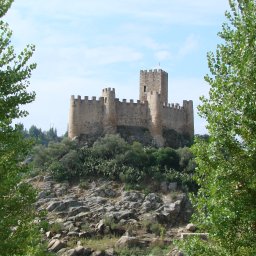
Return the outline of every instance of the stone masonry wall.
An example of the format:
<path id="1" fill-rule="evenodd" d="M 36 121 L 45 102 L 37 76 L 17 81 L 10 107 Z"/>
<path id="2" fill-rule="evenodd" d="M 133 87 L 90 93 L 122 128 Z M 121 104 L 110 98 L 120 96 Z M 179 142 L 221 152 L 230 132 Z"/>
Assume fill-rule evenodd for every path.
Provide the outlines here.
<path id="1" fill-rule="evenodd" d="M 121 103 L 118 99 L 116 99 L 115 104 L 116 104 L 117 118 L 117 125 L 120 126 L 132 126 L 143 127 L 147 128 L 148 126 L 149 113 L 148 112 L 148 105 L 146 101 L 146 103 L 142 103 L 139 101 L 136 102 L 138 103 L 134 103 L 131 99 L 130 102 L 126 102 L 125 98 Z"/>
<path id="2" fill-rule="evenodd" d="M 68 135 L 71 139 L 82 134 L 91 134 L 102 133 L 103 126 L 102 123 L 104 111 L 104 102 L 102 97 L 98 100 L 96 100 L 96 97 L 92 97 L 92 100 L 89 100 L 88 97 L 81 98 L 79 95 L 77 99 L 72 95 L 70 105 L 69 124 L 69 128 Z"/>

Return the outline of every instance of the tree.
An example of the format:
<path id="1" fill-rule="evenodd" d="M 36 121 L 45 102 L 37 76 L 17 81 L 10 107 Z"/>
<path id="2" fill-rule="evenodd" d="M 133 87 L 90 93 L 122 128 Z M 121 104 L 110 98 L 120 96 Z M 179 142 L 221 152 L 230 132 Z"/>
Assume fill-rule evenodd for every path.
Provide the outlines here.
<path id="1" fill-rule="evenodd" d="M 35 201 L 35 192 L 30 185 L 22 181 L 23 175 L 27 170 L 27 166 L 22 163 L 29 149 L 29 142 L 25 140 L 21 132 L 21 127 L 12 125 L 13 120 L 27 115 L 26 111 L 21 109 L 22 106 L 34 100 L 35 96 L 34 92 L 28 94 L 27 89 L 32 70 L 37 66 L 34 64 L 27 64 L 34 51 L 34 45 L 28 45 L 18 56 L 14 51 L 14 47 L 10 44 L 12 33 L 7 24 L 1 19 L 5 14 L 13 2 L 13 0 L 2 0 L 0 3 L 0 95 L 0 242 L 0 249 L 1 255 L 42 255 L 38 246 L 39 237 L 33 223 L 34 215 L 34 210 L 32 205 Z"/>
<path id="2" fill-rule="evenodd" d="M 157 165 L 158 165 L 163 169 L 165 168 L 170 169 L 170 168 L 174 169 L 178 169 L 179 167 L 179 156 L 177 152 L 173 149 L 168 147 L 164 148 L 161 148 L 159 149 L 154 153 L 153 154 L 155 157 Z"/>
<path id="3" fill-rule="evenodd" d="M 194 149 L 197 164 L 196 179 L 201 188 L 193 200 L 196 209 L 194 220 L 202 230 L 209 232 L 209 242 L 193 239 L 182 244 L 183 251 L 189 255 L 256 255 L 256 161 L 256 39 L 255 35 L 256 21 L 256 5 L 254 0 L 230 0 L 230 12 L 225 12 L 228 22 L 223 24 L 222 31 L 218 34 L 224 43 L 218 45 L 215 54 L 208 53 L 208 63 L 211 75 L 204 77 L 210 85 L 209 98 L 201 97 L 202 104 L 199 108 L 200 113 L 208 122 L 209 142 L 197 140 Z"/>

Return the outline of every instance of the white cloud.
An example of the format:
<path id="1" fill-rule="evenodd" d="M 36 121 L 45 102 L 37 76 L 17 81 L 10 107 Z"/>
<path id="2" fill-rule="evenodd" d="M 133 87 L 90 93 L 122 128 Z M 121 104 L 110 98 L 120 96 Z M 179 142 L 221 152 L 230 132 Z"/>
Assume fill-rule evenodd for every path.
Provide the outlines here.
<path id="1" fill-rule="evenodd" d="M 197 49 L 199 45 L 199 41 L 196 37 L 195 35 L 189 35 L 185 40 L 185 42 L 181 45 L 179 50 L 178 53 L 178 58 L 183 58 L 187 56 L 189 54 L 197 50 Z"/>

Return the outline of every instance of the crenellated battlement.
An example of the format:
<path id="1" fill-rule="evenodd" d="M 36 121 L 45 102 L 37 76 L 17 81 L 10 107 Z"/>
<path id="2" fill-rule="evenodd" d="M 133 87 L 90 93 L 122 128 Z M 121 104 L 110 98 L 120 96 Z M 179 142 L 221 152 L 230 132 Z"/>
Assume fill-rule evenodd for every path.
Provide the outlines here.
<path id="1" fill-rule="evenodd" d="M 110 92 L 114 92 L 115 94 L 115 88 L 104 88 L 103 90 L 102 88 L 102 93 Z"/>
<path id="2" fill-rule="evenodd" d="M 170 103 L 166 104 L 163 104 L 163 108 L 166 109 L 171 109 L 184 111 L 185 109 L 184 105 L 182 106 L 178 103 Z"/>
<path id="3" fill-rule="evenodd" d="M 115 97 L 115 88 L 106 88 L 102 89 L 102 95 L 98 99 L 94 96 L 90 98 L 86 95 L 83 99 L 80 95 L 76 96 L 71 95 L 69 119 L 69 137 L 72 138 L 83 134 L 88 135 L 97 135 L 101 136 L 107 133 L 116 133 L 118 127 L 139 127 L 148 130 L 156 143 L 161 146 L 164 145 L 163 130 L 170 129 L 182 134 L 189 134 L 192 139 L 194 132 L 193 102 L 184 100 L 182 107 L 177 103 L 168 103 L 168 73 L 160 69 L 140 70 L 140 96 L 138 101 L 124 99 L 120 100 Z"/>
<path id="4" fill-rule="evenodd" d="M 149 70 L 140 70 L 140 75 L 155 74 L 157 73 L 168 74 L 168 73 L 161 69 L 152 69 L 154 70 L 151 69 Z"/>
<path id="5" fill-rule="evenodd" d="M 71 97 L 71 102 L 81 104 L 88 103 L 86 102 L 91 103 L 96 102 L 100 103 L 104 102 L 104 98 L 102 97 L 98 97 L 98 100 L 96 96 L 92 96 L 89 100 L 89 97 L 88 96 L 84 96 L 83 100 L 82 97 L 79 95 L 78 94 L 77 99 L 73 94 Z"/>

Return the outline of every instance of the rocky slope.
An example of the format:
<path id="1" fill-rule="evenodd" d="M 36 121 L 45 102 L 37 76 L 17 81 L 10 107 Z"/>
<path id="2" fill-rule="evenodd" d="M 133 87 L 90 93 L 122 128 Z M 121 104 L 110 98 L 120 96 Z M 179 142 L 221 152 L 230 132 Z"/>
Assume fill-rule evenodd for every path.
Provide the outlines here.
<path id="1" fill-rule="evenodd" d="M 39 191 L 36 207 L 40 212 L 46 211 L 45 220 L 41 220 L 42 231 L 48 244 L 48 250 L 59 255 L 86 255 L 90 256 L 103 255 L 118 255 L 118 249 L 125 247 L 135 247 L 146 248 L 153 245 L 165 244 L 171 245 L 173 238 L 178 236 L 183 232 L 191 214 L 191 206 L 185 194 L 175 190 L 175 184 L 162 183 L 160 191 L 156 193 L 145 193 L 134 190 L 126 191 L 123 184 L 111 181 L 102 180 L 86 181 L 74 186 L 67 183 L 57 183 L 49 176 L 37 176 L 29 180 Z M 166 255 L 179 255 L 173 251 Z"/>

